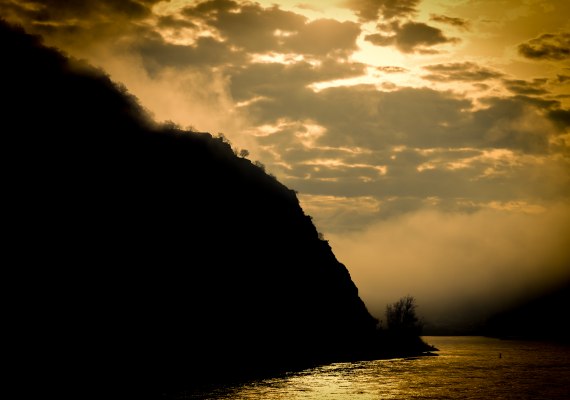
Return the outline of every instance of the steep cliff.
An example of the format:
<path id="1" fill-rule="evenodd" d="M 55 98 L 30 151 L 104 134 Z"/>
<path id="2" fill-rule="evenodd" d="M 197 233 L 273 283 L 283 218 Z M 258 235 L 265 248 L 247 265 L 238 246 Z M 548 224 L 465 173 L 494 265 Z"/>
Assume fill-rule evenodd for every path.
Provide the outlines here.
<path id="1" fill-rule="evenodd" d="M 10 233 L 10 252 L 22 310 L 21 318 L 35 327 L 25 333 L 38 350 L 77 366 L 74 377 L 87 376 L 98 382 L 129 382 L 159 387 L 214 378 L 221 379 L 277 368 L 344 359 L 370 353 L 374 340 L 376 320 L 368 313 L 346 268 L 337 261 L 327 242 L 320 240 L 312 220 L 302 211 L 295 193 L 246 159 L 237 157 L 227 143 L 206 133 L 192 133 L 155 125 L 133 97 L 101 72 L 41 45 L 37 38 L 0 23 L 3 60 L 0 66 L 3 103 L 2 134 L 4 158 L 9 166 L 5 174 L 5 226 Z"/>

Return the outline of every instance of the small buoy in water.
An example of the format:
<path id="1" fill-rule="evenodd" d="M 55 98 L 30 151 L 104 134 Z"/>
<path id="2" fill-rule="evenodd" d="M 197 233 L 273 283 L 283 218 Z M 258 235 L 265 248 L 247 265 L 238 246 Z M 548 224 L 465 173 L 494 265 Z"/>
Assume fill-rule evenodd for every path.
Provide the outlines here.
<path id="1" fill-rule="evenodd" d="M 500 352 L 499 354 L 499 358 L 502 358 L 502 354 Z"/>

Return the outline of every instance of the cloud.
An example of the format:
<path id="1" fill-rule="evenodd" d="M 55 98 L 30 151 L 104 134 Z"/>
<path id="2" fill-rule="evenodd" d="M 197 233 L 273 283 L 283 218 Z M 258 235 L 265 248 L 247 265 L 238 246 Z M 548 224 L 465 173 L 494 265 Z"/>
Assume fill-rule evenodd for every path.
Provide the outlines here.
<path id="1" fill-rule="evenodd" d="M 181 13 L 187 17 L 201 19 L 205 23 L 219 32 L 229 45 L 237 46 L 247 52 L 261 53 L 271 51 L 278 51 L 282 45 L 282 41 L 285 36 L 276 35 L 277 30 L 285 35 L 300 30 L 306 22 L 306 18 L 298 14 L 280 9 L 276 7 L 264 8 L 256 3 L 246 3 L 242 5 L 232 1 L 218 1 L 214 0 L 187 7 Z"/>
<path id="2" fill-rule="evenodd" d="M 543 153 L 548 151 L 550 138 L 561 133 L 545 115 L 545 110 L 555 109 L 559 103 L 555 101 L 544 101 L 523 96 L 506 98 L 483 98 L 479 100 L 484 108 L 474 109 L 472 101 L 453 93 L 427 89 L 402 88 L 388 92 L 379 91 L 372 85 L 327 88 L 315 93 L 306 87 L 312 73 L 308 67 L 258 66 L 253 70 L 244 69 L 242 73 L 248 79 L 232 82 L 232 92 L 236 98 L 245 97 L 244 99 L 262 98 L 246 106 L 247 112 L 254 124 L 273 124 L 280 119 L 297 120 L 312 120 L 325 128 L 327 133 L 318 140 L 318 145 L 335 147 L 356 146 L 371 149 L 385 149 L 389 147 L 402 145 L 419 148 L 450 147 L 497 147 L 532 153 Z M 276 83 L 276 75 L 285 79 Z M 237 95 L 245 90 L 247 94 Z"/>
<path id="3" fill-rule="evenodd" d="M 570 128 L 570 109 L 556 109 L 549 111 L 548 116 L 561 130 L 565 129 Z"/>
<path id="4" fill-rule="evenodd" d="M 352 9 L 362 21 L 375 21 L 381 17 L 387 19 L 403 17 L 412 15 L 417 11 L 417 7 L 421 0 L 348 0 L 343 3 L 347 8 Z"/>
<path id="5" fill-rule="evenodd" d="M 158 16 L 157 25 L 160 28 L 169 28 L 177 30 L 187 28 L 196 29 L 199 27 L 192 22 L 188 20 L 169 15 Z"/>
<path id="6" fill-rule="evenodd" d="M 562 74 L 558 74 L 556 78 L 552 80 L 552 83 L 557 84 L 563 85 L 570 84 L 570 76 L 568 75 Z"/>
<path id="7" fill-rule="evenodd" d="M 483 104 L 487 105 L 487 108 L 474 112 L 472 124 L 466 128 L 472 130 L 475 135 L 479 132 L 480 145 L 511 149 L 531 153 L 546 153 L 549 149 L 549 139 L 561 133 L 544 114 L 542 107 L 547 105 L 539 103 L 534 103 L 525 97 L 515 97 L 513 98 L 494 98 L 482 99 Z"/>
<path id="8" fill-rule="evenodd" d="M 221 13 L 226 13 L 235 10 L 239 9 L 239 2 L 231 0 L 207 0 L 203 1 L 197 1 L 194 5 L 186 7 L 182 10 L 182 15 L 190 17 L 215 17 Z"/>
<path id="9" fill-rule="evenodd" d="M 190 18 L 199 18 L 219 32 L 229 46 L 236 46 L 250 53 L 262 53 L 266 52 L 306 54 L 316 56 L 324 55 L 330 52 L 347 52 L 356 49 L 356 40 L 360 33 L 359 25 L 352 22 L 341 22 L 331 19 L 320 19 L 309 22 L 305 16 L 276 7 L 264 8 L 258 4 L 250 3 L 240 4 L 228 1 L 211 1 L 184 8 L 182 13 Z"/>
<path id="10" fill-rule="evenodd" d="M 385 305 L 409 293 L 418 299 L 421 313 L 430 322 L 441 323 L 440 315 L 452 311 L 468 315 L 463 322 L 472 322 L 474 314 L 467 312 L 471 305 L 481 318 L 498 309 L 514 296 L 526 295 L 570 276 L 567 266 L 570 262 L 570 228 L 566 222 L 570 217 L 570 209 L 567 203 L 555 203 L 543 208 L 521 203 L 490 203 L 484 208 L 474 213 L 444 213 L 426 209 L 381 221 L 360 232 L 326 235 L 340 261 L 350 260 L 351 275 L 368 307 L 375 316 L 382 318 Z"/>
<path id="11" fill-rule="evenodd" d="M 567 196 L 564 161 L 564 134 L 567 130 L 567 110 L 560 109 L 560 102 L 541 98 L 547 87 L 544 80 L 522 81 L 511 79 L 501 81 L 515 96 L 500 98 L 479 98 L 477 106 L 468 98 L 456 93 L 423 88 L 392 87 L 384 93 L 377 85 L 338 86 L 313 90 L 313 84 L 362 76 L 367 72 L 366 65 L 352 61 L 348 56 L 354 49 L 360 30 L 358 24 L 327 19 L 312 19 L 278 8 L 225 0 L 195 2 L 178 14 L 149 17 L 142 13 L 123 26 L 115 24 L 116 42 L 101 38 L 103 51 L 90 53 L 116 79 L 123 82 L 159 120 L 169 119 L 204 130 L 226 133 L 237 146 L 246 148 L 289 185 L 316 199 L 312 205 L 340 203 L 344 212 L 320 218 L 326 228 L 358 229 L 374 220 L 417 210 L 428 205 L 446 211 L 480 208 L 476 204 L 524 198 L 535 199 L 540 188 L 547 198 Z M 385 35 L 375 38 L 408 53 L 430 51 L 432 46 L 456 42 L 438 29 L 422 23 L 391 21 L 386 22 Z M 481 85 L 488 80 L 505 77 L 498 71 L 472 62 L 451 62 L 425 66 L 426 79 L 442 82 L 474 82 Z M 402 66 L 388 65 L 375 68 L 384 74 L 411 72 Z M 359 203 L 366 212 L 357 213 L 347 205 Z M 375 199 L 376 212 L 369 202 L 361 199 Z M 474 200 L 468 206 L 464 199 Z"/>
<path id="12" fill-rule="evenodd" d="M 405 53 L 421 52 L 428 53 L 435 52 L 435 50 L 429 49 L 429 47 L 446 43 L 456 43 L 459 39 L 446 37 L 443 32 L 439 29 L 420 22 L 407 22 L 402 25 L 395 24 L 393 35 L 373 34 L 365 36 L 365 40 L 379 46 L 385 46 L 394 45 L 401 51 Z"/>
<path id="13" fill-rule="evenodd" d="M 372 196 L 341 196 L 300 194 L 299 197 L 302 207 L 308 215 L 314 215 L 319 217 L 313 219 L 319 228 L 329 233 L 336 233 L 353 231 L 356 227 L 365 225 L 369 220 L 371 215 L 377 214 L 382 203 Z"/>
<path id="14" fill-rule="evenodd" d="M 223 47 L 232 49 L 234 53 L 241 51 L 248 53 L 298 53 L 319 56 L 332 52 L 347 53 L 356 49 L 356 40 L 360 32 L 359 24 L 328 19 L 309 21 L 302 15 L 283 10 L 276 6 L 265 8 L 258 4 L 223 0 L 203 1 L 184 8 L 176 15 L 153 15 L 151 7 L 160 0 L 118 2 L 110 1 L 65 2 L 52 0 L 47 3 L 29 0 L 19 5 L 10 3 L 0 8 L 11 15 L 33 32 L 42 34 L 58 46 L 69 47 L 80 50 L 92 44 L 100 44 L 110 41 L 112 46 L 127 45 L 132 42 L 139 44 L 147 40 L 151 42 L 141 47 L 148 51 L 152 47 L 170 60 L 177 59 L 177 65 L 184 59 L 195 61 L 200 52 L 193 48 L 184 49 L 176 46 L 187 45 L 190 38 L 219 46 L 212 51 L 220 51 Z M 212 52 L 205 57 L 212 59 L 217 58 Z M 172 31 L 165 35 L 166 30 Z M 167 60 L 164 64 L 172 63 Z"/>
<path id="15" fill-rule="evenodd" d="M 376 198 L 381 204 L 379 210 L 365 218 L 354 218 L 352 224 L 355 229 L 376 219 L 409 212 L 429 205 L 443 211 L 476 210 L 484 203 L 525 199 L 531 202 L 541 198 L 566 198 L 570 195 L 567 164 L 558 146 L 565 129 L 566 114 L 559 107 L 559 102 L 526 97 L 481 98 L 476 109 L 470 100 L 456 94 L 428 89 L 399 88 L 386 93 L 371 85 L 326 88 L 318 92 L 309 91 L 306 83 L 313 79 L 318 69 L 308 64 L 303 68 L 293 65 L 261 64 L 253 68 L 241 68 L 242 78 L 232 83 L 234 98 L 259 99 L 243 106 L 254 126 L 264 126 L 258 131 L 254 128 L 264 162 L 290 186 L 308 195 L 341 198 L 345 195 Z M 345 227 L 350 225 L 348 217 L 315 214 L 319 225 L 328 230 L 337 223 Z M 462 68 L 438 68 L 456 72 Z M 468 198 L 476 203 L 465 203 Z"/>
<path id="16" fill-rule="evenodd" d="M 408 69 L 402 67 L 396 66 L 380 66 L 375 68 L 378 69 L 376 70 L 386 73 L 401 73 L 408 72 Z"/>
<path id="17" fill-rule="evenodd" d="M 480 83 L 474 83 L 473 86 L 481 91 L 485 91 L 491 88 L 490 87 L 488 84 Z"/>
<path id="18" fill-rule="evenodd" d="M 290 36 L 285 39 L 283 44 L 284 48 L 291 52 L 296 53 L 321 56 L 333 52 L 347 53 L 356 49 L 356 40 L 361 32 L 358 24 L 351 22 L 341 22 L 330 19 L 319 19 L 310 22 L 302 26 L 297 33 Z"/>
<path id="19" fill-rule="evenodd" d="M 515 79 L 513 80 L 505 79 L 503 82 L 506 88 L 510 91 L 516 94 L 523 95 L 541 95 L 549 93 L 543 86 L 547 83 L 547 79 L 536 78 L 532 81 L 528 81 Z"/>
<path id="20" fill-rule="evenodd" d="M 126 32 L 132 32 L 139 29 L 146 30 L 139 22 L 152 16 L 152 6 L 162 0 L 127 0 L 123 1 L 105 0 L 70 1 L 60 0 L 24 0 L 16 2 L 4 2 L 0 5 L 0 9 L 9 21 L 23 24 L 29 31 L 48 36 L 52 40 L 56 40 L 57 44 L 72 44 L 79 47 L 106 39 L 115 38 Z"/>
<path id="21" fill-rule="evenodd" d="M 445 15 L 435 14 L 430 14 L 430 20 L 450 25 L 461 28 L 466 29 L 469 27 L 469 23 L 467 20 L 457 17 L 450 17 Z"/>
<path id="22" fill-rule="evenodd" d="M 518 50 L 521 55 L 530 59 L 545 60 L 564 60 L 570 58 L 570 33 L 561 33 L 557 34 L 547 33 L 540 36 L 518 46 Z"/>
<path id="23" fill-rule="evenodd" d="M 58 0 L 20 0 L 18 3 L 10 2 L 13 7 L 19 8 L 21 12 L 26 13 L 34 20 L 47 22 L 50 21 L 63 21 L 67 22 L 78 19 L 84 21 L 110 15 L 130 18 L 141 19 L 147 17 L 151 14 L 151 7 L 163 0 L 126 0 L 118 2 L 114 0 L 87 0 L 78 2 L 74 1 Z"/>
<path id="24" fill-rule="evenodd" d="M 238 63 L 245 62 L 245 56 L 238 52 L 232 51 L 228 44 L 217 40 L 211 37 L 199 37 L 193 45 L 179 45 L 170 43 L 165 41 L 159 36 L 153 38 L 144 38 L 129 45 L 130 49 L 141 56 L 146 67 L 149 72 L 154 73 L 165 67 L 188 68 L 202 68 L 210 66 L 218 66 L 227 63 Z"/>
<path id="25" fill-rule="evenodd" d="M 376 34 L 372 34 L 368 35 L 365 36 L 365 39 L 375 45 L 380 46 L 389 46 L 395 44 L 396 39 L 396 35 L 385 35 L 377 33 Z"/>
<path id="26" fill-rule="evenodd" d="M 256 109 L 275 115 L 279 110 L 272 110 L 272 105 L 277 104 L 291 96 L 301 93 L 307 95 L 307 100 L 315 95 L 308 87 L 311 83 L 358 76 L 364 73 L 365 69 L 364 64 L 339 62 L 333 58 L 323 58 L 317 65 L 304 61 L 291 64 L 275 63 L 252 63 L 235 67 L 228 72 L 232 75 L 231 86 L 231 91 L 234 98 L 239 102 L 261 97 L 267 100 L 260 103 L 251 104 L 250 110 Z M 298 105 L 306 102 L 305 101 L 286 104 L 283 109 L 284 116 L 290 117 L 289 113 Z M 280 113 L 277 117 L 266 118 L 259 114 L 260 122 L 271 122 L 281 117 Z"/>
<path id="27" fill-rule="evenodd" d="M 464 62 L 462 63 L 454 63 L 440 64 L 424 66 L 423 69 L 430 71 L 431 74 L 422 76 L 423 79 L 440 82 L 463 81 L 477 82 L 501 77 L 503 74 L 495 70 L 485 67 L 479 66 L 478 64 L 470 62 Z"/>

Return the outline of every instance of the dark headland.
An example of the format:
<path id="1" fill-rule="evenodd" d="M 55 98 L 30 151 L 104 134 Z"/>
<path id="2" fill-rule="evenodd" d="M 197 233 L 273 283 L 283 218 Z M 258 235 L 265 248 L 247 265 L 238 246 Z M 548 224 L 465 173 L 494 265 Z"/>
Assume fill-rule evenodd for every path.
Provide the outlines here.
<path id="1" fill-rule="evenodd" d="M 102 397 L 142 398 L 206 382 L 225 381 L 328 362 L 421 354 L 429 349 L 418 337 L 391 339 L 377 328 L 377 320 L 369 314 L 345 266 L 337 260 L 327 242 L 320 239 L 310 217 L 302 211 L 295 193 L 247 159 L 236 156 L 228 142 L 205 133 L 194 133 L 156 124 L 129 93 L 102 72 L 42 45 L 39 39 L 0 22 L 2 111 L 4 227 L 10 238 L 5 243 L 10 261 L 11 307 L 19 340 L 25 340 L 23 363 L 51 375 L 50 384 L 59 385 L 62 392 L 76 390 L 80 398 L 97 393 Z"/>

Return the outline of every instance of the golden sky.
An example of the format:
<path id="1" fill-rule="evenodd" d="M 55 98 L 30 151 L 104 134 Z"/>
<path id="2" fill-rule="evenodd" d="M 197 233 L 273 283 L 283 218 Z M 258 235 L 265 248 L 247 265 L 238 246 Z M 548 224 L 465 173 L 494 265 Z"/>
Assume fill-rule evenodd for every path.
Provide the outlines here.
<path id="1" fill-rule="evenodd" d="M 115 81 L 122 82 L 159 121 L 168 120 L 203 131 L 223 132 L 237 148 L 246 148 L 286 185 L 299 191 L 302 203 L 331 244 L 339 260 L 346 264 L 370 310 L 380 318 L 385 304 L 409 293 L 415 296 L 428 317 L 449 309 L 449 304 L 482 309 L 492 298 L 507 301 L 525 292 L 570 277 L 570 18 L 570 3 L 566 0 L 351 0 L 328 1 L 144 0 L 67 2 L 62 0 L 0 0 L 1 15 L 44 37 L 46 42 L 106 70 Z"/>

